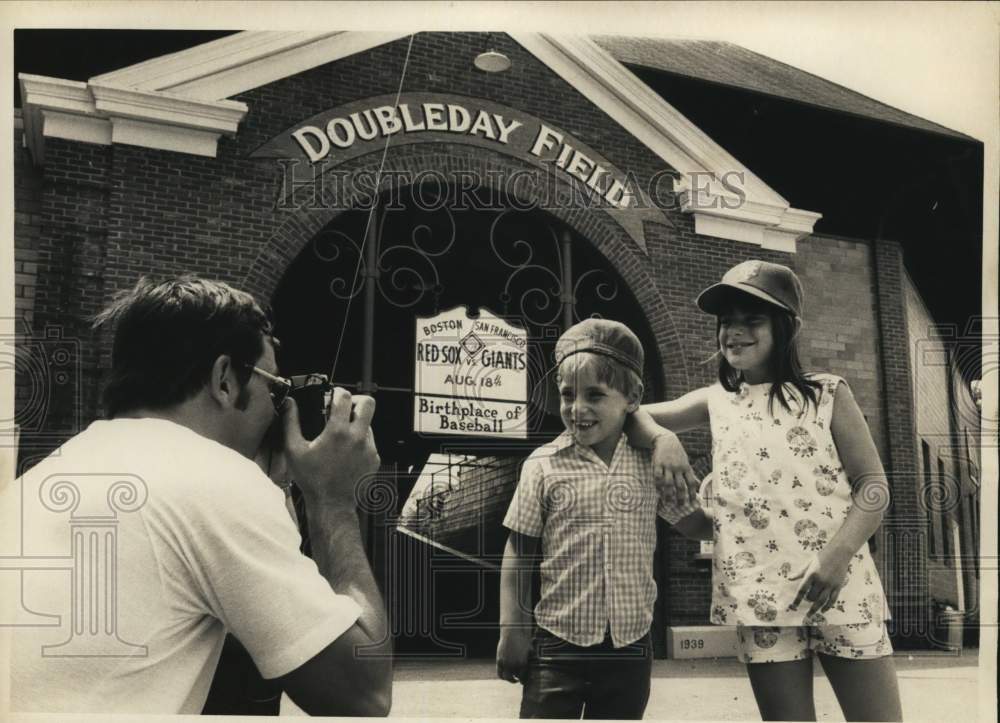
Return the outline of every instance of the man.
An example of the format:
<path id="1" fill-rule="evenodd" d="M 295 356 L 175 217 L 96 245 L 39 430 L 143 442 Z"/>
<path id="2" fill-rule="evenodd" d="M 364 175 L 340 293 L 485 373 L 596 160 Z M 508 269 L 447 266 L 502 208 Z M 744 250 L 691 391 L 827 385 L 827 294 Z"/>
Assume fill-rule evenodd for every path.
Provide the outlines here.
<path id="1" fill-rule="evenodd" d="M 117 299 L 97 320 L 115 326 L 110 379 L 104 397 L 108 420 L 96 421 L 2 493 L 5 510 L 22 509 L 23 556 L 66 557 L 71 570 L 26 570 L 23 583 L 23 608 L 36 613 L 61 615 L 58 626 L 13 629 L 12 708 L 21 711 L 136 713 L 200 713 L 228 630 L 245 646 L 264 677 L 277 680 L 295 703 L 309 713 L 328 715 L 387 715 L 391 704 L 391 653 L 383 605 L 362 545 L 355 503 L 355 487 L 380 464 L 370 429 L 375 400 L 335 389 L 325 429 L 310 443 L 301 436 L 295 400 L 285 398 L 289 385 L 278 373 L 268 319 L 252 297 L 225 284 L 186 276 L 159 283 L 144 280 Z M 286 463 L 306 502 L 314 561 L 299 554 L 300 537 L 279 490 L 252 460 L 279 414 L 283 419 Z"/>

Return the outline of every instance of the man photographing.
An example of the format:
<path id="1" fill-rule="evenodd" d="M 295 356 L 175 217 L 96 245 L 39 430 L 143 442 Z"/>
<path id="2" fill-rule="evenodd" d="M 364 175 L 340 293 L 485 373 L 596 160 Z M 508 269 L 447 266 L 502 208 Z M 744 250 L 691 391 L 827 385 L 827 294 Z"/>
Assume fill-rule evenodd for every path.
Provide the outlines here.
<path id="1" fill-rule="evenodd" d="M 98 324 L 114 324 L 111 374 L 104 396 L 108 419 L 94 422 L 0 494 L 4 510 L 22 509 L 23 555 L 74 557 L 74 546 L 91 542 L 71 538 L 69 514 L 56 514 L 50 502 L 53 485 L 68 483 L 80 500 L 71 515 L 77 521 L 85 506 L 112 500 L 108 483 L 127 482 L 144 501 L 135 511 L 117 514 L 115 549 L 101 548 L 96 566 L 115 583 L 108 602 L 106 579 L 93 579 L 80 601 L 66 570 L 25 570 L 22 605 L 34 613 L 59 614 L 60 625 L 13 628 L 12 707 L 21 712 L 200 713 L 228 630 L 242 642 L 265 678 L 277 680 L 295 703 L 309 713 L 328 715 L 386 715 L 391 705 L 391 656 L 384 607 L 362 545 L 355 502 L 357 484 L 377 470 L 379 460 L 370 429 L 375 400 L 335 388 L 325 428 L 312 442 L 302 438 L 295 401 L 286 397 L 290 384 L 278 375 L 270 323 L 254 298 L 223 283 L 187 276 L 156 283 L 145 279 L 119 297 L 98 317 Z M 279 414 L 283 420 L 287 468 L 305 498 L 314 561 L 299 554 L 300 536 L 285 507 L 282 492 L 252 460 Z M 93 602 L 103 612 L 92 622 L 82 610 Z"/>

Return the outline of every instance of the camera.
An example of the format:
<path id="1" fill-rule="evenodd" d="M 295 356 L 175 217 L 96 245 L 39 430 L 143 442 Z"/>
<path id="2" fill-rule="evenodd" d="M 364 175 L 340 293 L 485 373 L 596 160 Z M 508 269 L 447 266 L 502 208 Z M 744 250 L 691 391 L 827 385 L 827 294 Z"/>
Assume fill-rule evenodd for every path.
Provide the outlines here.
<path id="1" fill-rule="evenodd" d="M 327 376 L 323 374 L 312 373 L 288 377 L 292 383 L 290 394 L 294 399 L 298 408 L 301 431 L 304 438 L 311 440 L 318 436 L 324 427 L 328 416 L 332 391 L 332 387 Z"/>
<path id="2" fill-rule="evenodd" d="M 294 398 L 299 412 L 300 428 L 302 436 L 308 440 L 314 439 L 324 428 L 327 416 L 332 388 L 326 375 L 320 374 L 307 374 L 288 377 L 292 384 L 289 395 Z M 284 446 L 284 437 L 283 416 L 277 415 L 266 433 L 261 445 L 262 449 L 271 453 L 280 452 Z"/>

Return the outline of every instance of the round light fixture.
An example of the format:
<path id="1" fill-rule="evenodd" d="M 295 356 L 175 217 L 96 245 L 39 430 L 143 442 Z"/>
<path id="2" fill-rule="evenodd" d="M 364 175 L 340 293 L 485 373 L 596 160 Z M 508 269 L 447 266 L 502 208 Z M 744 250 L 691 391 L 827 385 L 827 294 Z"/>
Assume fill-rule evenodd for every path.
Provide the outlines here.
<path id="1" fill-rule="evenodd" d="M 505 54 L 492 50 L 478 54 L 474 60 L 474 66 L 481 71 L 491 73 L 497 73 L 507 71 L 511 66 L 511 61 Z"/>

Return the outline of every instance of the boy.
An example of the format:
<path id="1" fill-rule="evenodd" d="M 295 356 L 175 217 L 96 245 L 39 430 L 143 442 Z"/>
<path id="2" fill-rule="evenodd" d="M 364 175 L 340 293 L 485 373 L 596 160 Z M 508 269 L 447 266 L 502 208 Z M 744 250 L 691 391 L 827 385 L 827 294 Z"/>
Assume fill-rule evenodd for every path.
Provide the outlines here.
<path id="1" fill-rule="evenodd" d="M 623 432 L 628 415 L 637 409 L 642 395 L 643 348 L 637 337 L 623 323 L 591 318 L 568 329 L 555 345 L 561 416 L 567 431 L 527 457 L 504 523 L 511 531 L 504 555 L 501 577 L 501 636 L 497 653 L 498 676 L 523 683 L 521 718 L 598 718 L 641 719 L 648 699 L 652 658 L 649 634 L 657 588 L 652 573 L 657 513 L 683 531 L 696 521 L 697 502 L 676 504 L 657 492 L 649 452 L 631 447 Z M 541 591 L 533 618 L 538 627 L 532 640 L 531 571 L 541 543 Z"/>

